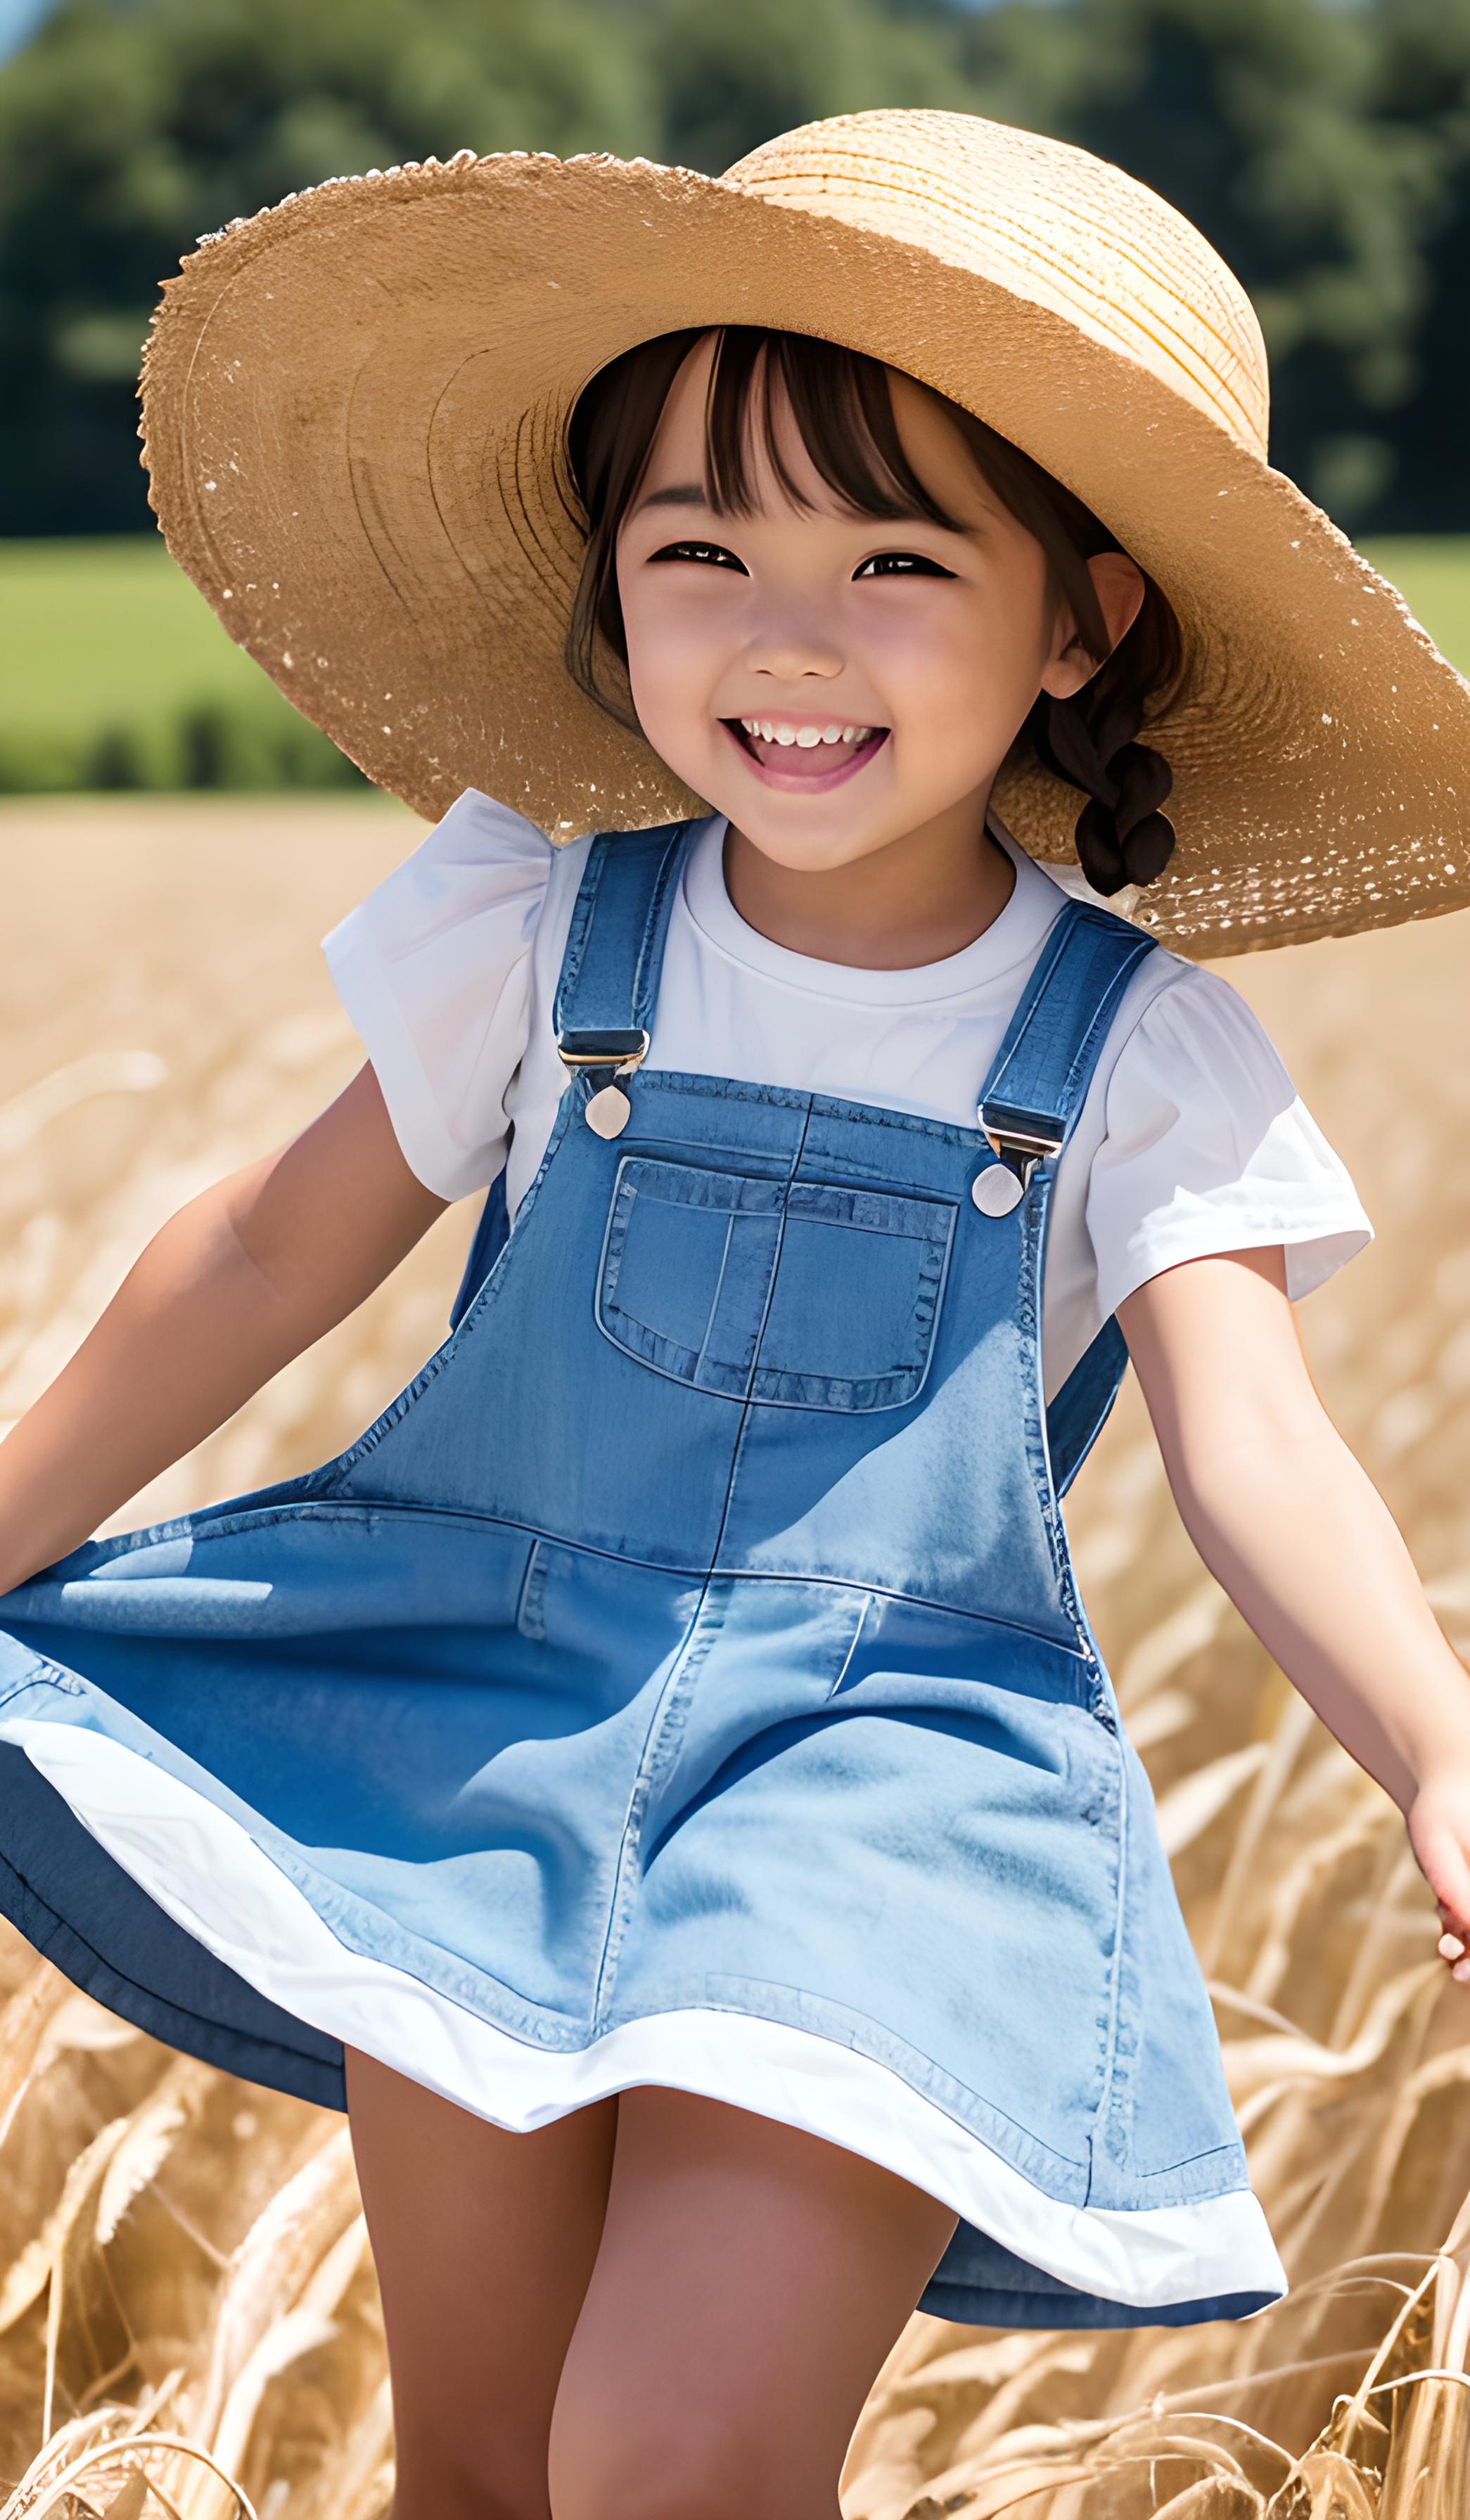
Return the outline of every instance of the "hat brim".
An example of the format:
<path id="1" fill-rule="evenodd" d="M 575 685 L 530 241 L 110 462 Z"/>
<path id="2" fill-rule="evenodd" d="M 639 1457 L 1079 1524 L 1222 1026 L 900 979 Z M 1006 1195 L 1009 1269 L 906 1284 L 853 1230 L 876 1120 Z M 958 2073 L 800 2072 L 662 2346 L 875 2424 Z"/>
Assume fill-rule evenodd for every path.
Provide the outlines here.
<path id="1" fill-rule="evenodd" d="M 471 786 L 525 813 L 552 837 L 642 826 L 700 807 L 652 751 L 576 689 L 562 658 L 583 532 L 563 446 L 567 414 L 589 377 L 634 342 L 679 328 L 736 322 L 822 335 L 899 367 L 985 419 L 1082 498 L 1170 597 L 1183 629 L 1189 665 L 1180 693 L 1150 733 L 1174 769 L 1175 858 L 1135 914 L 1177 951 L 1214 956 L 1434 914 L 1470 902 L 1470 688 L 1324 515 L 1187 391 L 1088 323 L 915 243 L 649 161 L 515 155 L 408 168 L 327 184 L 208 239 L 165 287 L 145 360 L 142 431 L 153 501 L 170 549 L 239 643 L 372 780 L 432 820 Z M 996 807 L 1035 856 L 1070 861 L 1079 793 L 1036 768 L 1002 780 Z"/>

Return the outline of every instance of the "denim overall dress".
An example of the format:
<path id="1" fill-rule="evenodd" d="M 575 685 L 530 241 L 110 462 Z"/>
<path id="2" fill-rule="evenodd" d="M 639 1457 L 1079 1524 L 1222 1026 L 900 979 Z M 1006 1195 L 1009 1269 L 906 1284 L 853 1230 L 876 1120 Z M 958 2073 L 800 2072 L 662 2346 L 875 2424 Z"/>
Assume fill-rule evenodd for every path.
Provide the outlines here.
<path id="1" fill-rule="evenodd" d="M 961 2221 L 923 2306 L 967 2322 L 1085 2327 L 1244 2316 L 1281 2293 L 1283 2275 L 1247 2180 L 1213 2026 L 1137 1767 L 1077 1594 L 1057 1501 L 1114 1399 L 1125 1352 L 1111 1324 L 1046 1412 L 1038 1344 L 1042 1256 L 1054 1165 L 1145 935 L 1091 906 L 1064 903 L 982 1092 L 974 1129 L 815 1094 L 642 1066 L 687 826 L 594 841 L 573 918 L 554 1016 L 570 1078 L 544 1160 L 508 1232 L 502 1192 L 490 1193 L 447 1341 L 354 1446 L 306 1477 L 76 1552 L 0 1604 L 0 1907 L 74 1981 L 149 2032 L 243 2076 L 340 2107 L 345 2038 L 506 2125 L 529 2126 L 629 2083 L 666 2083 L 757 2109 L 871 2156 L 951 2203 Z"/>

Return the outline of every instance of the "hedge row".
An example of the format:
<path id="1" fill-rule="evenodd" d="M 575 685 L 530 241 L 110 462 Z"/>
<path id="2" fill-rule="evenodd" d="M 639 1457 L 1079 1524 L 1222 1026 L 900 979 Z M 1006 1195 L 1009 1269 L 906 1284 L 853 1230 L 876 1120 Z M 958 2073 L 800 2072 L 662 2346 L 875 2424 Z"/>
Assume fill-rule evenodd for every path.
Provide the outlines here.
<path id="1" fill-rule="evenodd" d="M 0 725 L 0 793 L 153 790 L 286 790 L 359 788 L 368 784 L 355 766 L 318 730 L 288 711 L 209 698 L 172 716 L 144 723 L 106 723 L 86 730 L 25 730 Z"/>

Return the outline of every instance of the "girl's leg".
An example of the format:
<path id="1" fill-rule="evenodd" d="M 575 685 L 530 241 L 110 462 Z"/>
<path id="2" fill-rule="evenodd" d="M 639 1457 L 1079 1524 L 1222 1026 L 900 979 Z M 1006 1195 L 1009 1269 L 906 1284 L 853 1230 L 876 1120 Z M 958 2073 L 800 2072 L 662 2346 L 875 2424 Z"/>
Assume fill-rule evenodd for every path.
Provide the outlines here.
<path id="1" fill-rule="evenodd" d="M 951 2236 L 956 2219 L 946 2207 L 860 2157 L 750 2113 L 664 2089 L 621 2093 L 610 2196 L 601 2248 L 567 2358 L 551 2430 L 550 2486 L 555 2520 L 837 2520 L 840 2464 L 869 2388 Z"/>
<path id="2" fill-rule="evenodd" d="M 531 2135 L 508 2135 L 354 2049 L 346 2049 L 346 2077 L 352 2143 L 382 2294 L 392 2388 L 397 2472 L 392 2520 L 547 2520 L 547 2444 L 559 2375 L 600 2242 L 613 2156 L 618 2102 L 593 2105 Z"/>

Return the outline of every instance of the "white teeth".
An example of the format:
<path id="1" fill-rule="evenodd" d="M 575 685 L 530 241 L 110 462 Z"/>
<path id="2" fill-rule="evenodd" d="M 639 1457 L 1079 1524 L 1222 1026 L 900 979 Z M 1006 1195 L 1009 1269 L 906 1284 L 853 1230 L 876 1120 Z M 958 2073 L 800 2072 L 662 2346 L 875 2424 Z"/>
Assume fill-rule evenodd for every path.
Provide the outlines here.
<path id="1" fill-rule="evenodd" d="M 873 730 L 866 726 L 831 723 L 820 729 L 809 725 L 799 728 L 781 722 L 743 717 L 739 722 L 746 733 L 767 742 L 809 749 L 821 744 L 834 745 L 846 742 L 856 746 L 869 740 Z"/>

